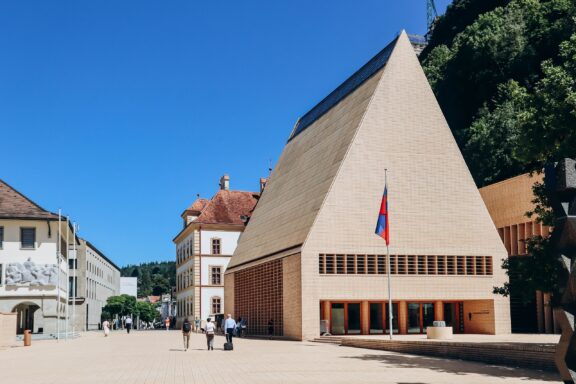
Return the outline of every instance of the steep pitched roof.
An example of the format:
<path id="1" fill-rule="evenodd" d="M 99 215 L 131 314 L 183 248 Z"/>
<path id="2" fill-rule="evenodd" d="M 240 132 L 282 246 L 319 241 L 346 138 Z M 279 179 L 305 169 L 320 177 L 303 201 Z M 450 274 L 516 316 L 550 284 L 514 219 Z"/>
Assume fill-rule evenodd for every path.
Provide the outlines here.
<path id="1" fill-rule="evenodd" d="M 206 206 L 209 202 L 209 200 L 204 198 L 199 198 L 191 204 L 187 209 L 187 211 L 192 211 L 201 212 Z"/>
<path id="2" fill-rule="evenodd" d="M 193 223 L 214 224 L 224 224 L 243 225 L 243 221 L 241 220 L 241 216 L 250 216 L 258 199 L 259 194 L 254 192 L 235 191 L 227 190 L 219 190 L 211 200 L 206 203 L 199 216 Z"/>
<path id="3" fill-rule="evenodd" d="M 298 129 L 304 120 L 300 119 L 278 162 L 230 261 L 227 271 L 270 256 L 301 252 L 303 260 L 319 253 L 381 254 L 386 252 L 383 240 L 373 233 L 384 187 L 384 172 L 388 168 L 391 240 L 391 253 L 410 255 L 491 255 L 495 257 L 507 257 L 505 250 L 405 32 L 377 56 L 383 55 L 374 73 L 369 71 L 351 84 L 361 84 L 319 109 L 317 115 L 305 129 Z M 315 265 L 308 259 L 303 265 Z"/>
<path id="4" fill-rule="evenodd" d="M 0 218 L 21 219 L 35 219 L 56 220 L 58 219 L 58 215 L 44 209 L 19 192 L 8 184 L 2 180 L 0 180 Z"/>

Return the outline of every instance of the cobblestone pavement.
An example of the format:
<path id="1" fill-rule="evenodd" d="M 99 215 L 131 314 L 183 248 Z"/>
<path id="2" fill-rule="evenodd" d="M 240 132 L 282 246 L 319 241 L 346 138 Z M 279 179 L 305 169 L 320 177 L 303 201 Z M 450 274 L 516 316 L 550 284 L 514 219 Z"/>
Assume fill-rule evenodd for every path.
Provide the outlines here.
<path id="1" fill-rule="evenodd" d="M 0 350 L 0 374 L 2 383 L 46 384 L 89 383 L 154 384 L 205 383 L 210 384 L 273 383 L 392 383 L 399 384 L 466 383 L 558 383 L 558 377 L 553 373 L 491 366 L 478 363 L 405 355 L 381 351 L 342 347 L 317 343 L 242 339 L 234 341 L 235 351 L 222 351 L 223 337 L 216 336 L 214 351 L 206 351 L 204 335 L 193 335 L 189 351 L 183 350 L 181 333 L 177 331 L 143 331 L 126 334 L 118 330 L 105 339 L 101 333 L 90 332 L 75 340 L 66 341 L 35 341 L 31 347 L 18 347 Z"/>

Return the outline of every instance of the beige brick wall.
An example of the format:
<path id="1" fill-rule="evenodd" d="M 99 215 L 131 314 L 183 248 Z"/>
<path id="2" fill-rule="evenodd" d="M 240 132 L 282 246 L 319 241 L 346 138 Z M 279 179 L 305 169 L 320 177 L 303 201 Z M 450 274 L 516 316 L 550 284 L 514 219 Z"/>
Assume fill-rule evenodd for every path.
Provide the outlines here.
<path id="1" fill-rule="evenodd" d="M 16 344 L 16 333 L 17 313 L 0 313 L 0 346 L 12 346 Z"/>
<path id="2" fill-rule="evenodd" d="M 283 259 L 283 311 L 284 337 L 297 340 L 302 339 L 302 312 L 301 267 L 301 254 L 296 254 Z"/>
<path id="3" fill-rule="evenodd" d="M 224 276 L 224 296 L 226 299 L 224 302 L 224 314 L 231 314 L 235 317 L 234 310 L 234 277 L 235 279 L 234 273 L 226 273 Z"/>
<path id="4" fill-rule="evenodd" d="M 379 276 L 318 276 L 318 253 L 351 253 L 386 254 L 385 242 L 374 234 L 374 230 L 384 185 L 384 168 L 388 169 L 389 206 L 390 210 L 391 253 L 411 255 L 492 255 L 494 262 L 494 276 L 461 277 L 397 276 L 392 277 L 393 298 L 397 300 L 496 300 L 505 304 L 508 300 L 492 295 L 492 287 L 503 283 L 508 278 L 499 266 L 507 254 L 460 152 L 408 41 L 405 37 L 401 37 L 383 73 L 369 106 L 303 248 L 303 335 L 317 335 L 319 316 L 317 308 L 319 300 L 387 299 L 386 278 Z M 496 310 L 495 332 L 510 332 L 508 305 L 497 305 Z"/>

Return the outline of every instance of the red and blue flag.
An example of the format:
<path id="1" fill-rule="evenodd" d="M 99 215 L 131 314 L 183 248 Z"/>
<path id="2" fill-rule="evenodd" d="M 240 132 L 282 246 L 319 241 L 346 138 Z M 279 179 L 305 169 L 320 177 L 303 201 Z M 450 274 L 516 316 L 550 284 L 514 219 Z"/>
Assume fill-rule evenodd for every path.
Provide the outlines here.
<path id="1" fill-rule="evenodd" d="M 389 233 L 389 221 L 387 191 L 387 187 L 386 185 L 383 195 L 379 214 L 376 228 L 375 233 L 386 241 L 386 245 L 389 245 L 390 240 Z"/>

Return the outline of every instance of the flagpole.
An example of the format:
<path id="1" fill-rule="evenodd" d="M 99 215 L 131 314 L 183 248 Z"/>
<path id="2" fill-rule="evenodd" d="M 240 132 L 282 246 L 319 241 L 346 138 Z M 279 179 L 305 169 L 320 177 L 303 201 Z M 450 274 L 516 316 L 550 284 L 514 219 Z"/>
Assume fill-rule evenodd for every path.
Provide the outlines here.
<path id="1" fill-rule="evenodd" d="M 61 267 L 60 258 L 61 244 L 60 240 L 61 228 L 61 208 L 58 211 L 58 223 L 56 244 L 57 246 L 57 303 L 56 307 L 57 335 L 57 341 L 61 340 L 60 339 L 60 297 L 61 279 L 61 275 L 60 271 Z"/>
<path id="2" fill-rule="evenodd" d="M 78 257 L 77 259 L 76 238 L 77 226 L 74 221 L 73 228 L 73 243 L 74 259 L 73 266 L 72 291 L 73 300 L 72 309 L 72 332 L 73 338 L 75 333 L 76 312 L 77 278 L 77 265 Z"/>
<path id="3" fill-rule="evenodd" d="M 391 266 L 390 262 L 389 243 L 389 237 L 386 241 L 387 255 L 387 275 L 388 285 L 389 307 L 388 313 L 389 323 L 389 335 L 391 341 L 393 338 L 393 317 L 392 302 L 391 279 Z M 385 169 L 385 188 L 388 194 L 387 185 L 387 169 Z M 385 213 L 389 216 L 388 206 Z M 388 196 L 387 194 L 386 200 L 388 201 Z"/>
<path id="4" fill-rule="evenodd" d="M 66 267 L 67 274 L 66 272 L 66 295 L 65 302 L 66 300 L 65 313 L 65 340 L 68 341 L 69 325 L 69 288 L 70 290 L 69 283 L 69 264 Z M 68 215 L 66 221 L 66 259 L 67 265 L 69 258 L 69 227 L 70 219 Z"/>

